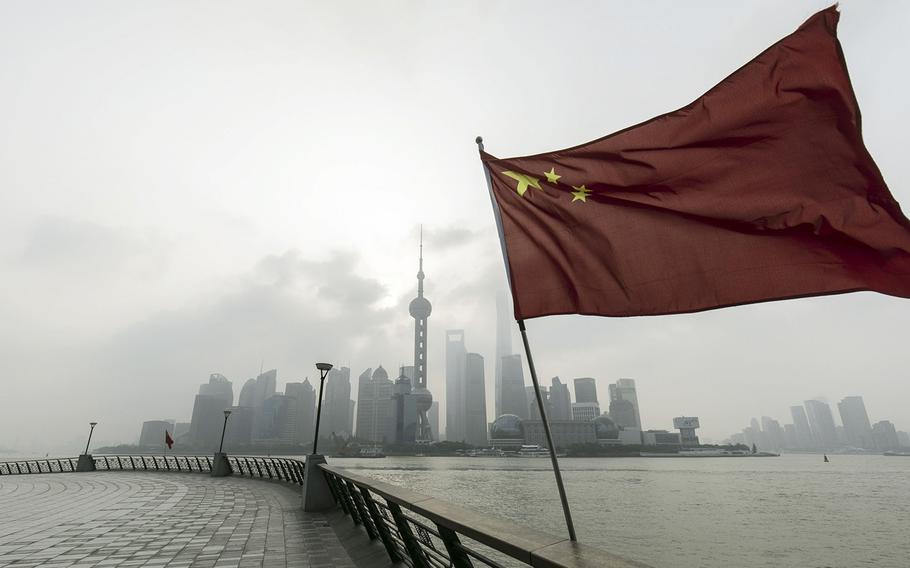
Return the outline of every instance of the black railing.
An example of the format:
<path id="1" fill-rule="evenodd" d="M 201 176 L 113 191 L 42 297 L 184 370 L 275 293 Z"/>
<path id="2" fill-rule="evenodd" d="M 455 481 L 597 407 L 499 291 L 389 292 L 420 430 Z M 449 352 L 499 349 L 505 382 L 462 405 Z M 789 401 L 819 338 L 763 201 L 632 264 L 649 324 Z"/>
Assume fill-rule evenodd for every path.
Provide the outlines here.
<path id="1" fill-rule="evenodd" d="M 52 459 L 16 460 L 14 461 L 0 462 L 0 475 L 11 475 L 35 473 L 52 473 L 75 472 L 78 458 L 54 458 Z"/>
<path id="2" fill-rule="evenodd" d="M 324 464 L 320 465 L 336 502 L 355 524 L 363 527 L 371 540 L 380 540 L 393 563 L 401 562 L 413 568 L 468 568 L 478 565 L 500 568 L 519 566 L 558 568 L 581 567 L 641 568 L 646 565 L 623 559 L 600 549 L 542 532 L 524 528 L 509 521 L 463 508 L 453 504 L 392 485 L 354 474 L 343 469 Z"/>
<path id="3" fill-rule="evenodd" d="M 101 455 L 92 457 L 97 471 L 162 471 L 208 473 L 212 471 L 212 457 L 192 455 Z M 304 477 L 304 462 L 296 459 L 273 457 L 245 456 L 228 456 L 228 462 L 233 474 L 254 478 L 282 481 L 302 486 Z M 74 458 L 22 460 L 4 462 L 0 462 L 0 475 L 8 475 L 69 472 L 75 472 L 78 460 Z"/>

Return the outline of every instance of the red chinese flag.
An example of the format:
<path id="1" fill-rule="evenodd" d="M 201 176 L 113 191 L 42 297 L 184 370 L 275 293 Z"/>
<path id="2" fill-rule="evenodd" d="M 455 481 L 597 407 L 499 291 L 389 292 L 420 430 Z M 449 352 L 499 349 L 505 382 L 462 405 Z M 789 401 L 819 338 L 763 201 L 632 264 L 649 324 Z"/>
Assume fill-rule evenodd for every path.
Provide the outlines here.
<path id="1" fill-rule="evenodd" d="M 568 313 L 614 316 L 654 315 L 690 312 L 771 300 L 868 290 L 910 298 L 910 226 L 862 142 L 859 112 L 836 35 L 839 13 L 832 7 L 813 16 L 794 33 L 775 44 L 688 106 L 581 146 L 527 157 L 500 160 L 482 151 L 481 158 L 489 173 L 509 273 L 517 319 Z"/>
<path id="2" fill-rule="evenodd" d="M 174 445 L 174 441 L 173 439 L 167 430 L 166 429 L 165 436 L 165 442 L 168 448 L 168 449 L 172 449 L 173 443 Z"/>

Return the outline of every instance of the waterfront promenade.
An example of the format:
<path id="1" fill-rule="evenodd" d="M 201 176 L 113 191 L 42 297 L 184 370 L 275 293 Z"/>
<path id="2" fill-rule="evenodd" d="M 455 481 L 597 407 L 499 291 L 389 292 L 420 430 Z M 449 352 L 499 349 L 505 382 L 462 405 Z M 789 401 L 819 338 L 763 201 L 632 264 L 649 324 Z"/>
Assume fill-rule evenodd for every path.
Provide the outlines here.
<path id="1" fill-rule="evenodd" d="M 214 479 L 204 475 L 168 472 L 110 472 L 81 474 L 38 474 L 0 477 L 0 567 L 126 566 L 215 567 L 351 567 L 355 566 L 329 522 L 328 514 L 303 512 L 299 487 L 277 482 L 257 481 L 234 477 Z"/>

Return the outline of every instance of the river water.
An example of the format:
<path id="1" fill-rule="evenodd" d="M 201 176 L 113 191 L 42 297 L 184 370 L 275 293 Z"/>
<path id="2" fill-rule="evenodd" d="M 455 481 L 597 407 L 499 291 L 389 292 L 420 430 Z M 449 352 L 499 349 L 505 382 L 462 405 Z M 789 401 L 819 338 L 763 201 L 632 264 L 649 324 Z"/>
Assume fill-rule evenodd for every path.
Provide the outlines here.
<path id="1" fill-rule="evenodd" d="M 820 455 L 786 455 L 776 458 L 682 458 L 560 459 L 561 465 L 579 540 L 658 568 L 873 567 L 882 568 L 910 568 L 910 457 L 862 456 L 833 456 L 827 465 Z M 328 459 L 332 464 L 555 534 L 565 534 L 564 521 L 548 458 L 428 458 L 390 457 L 381 459 Z"/>

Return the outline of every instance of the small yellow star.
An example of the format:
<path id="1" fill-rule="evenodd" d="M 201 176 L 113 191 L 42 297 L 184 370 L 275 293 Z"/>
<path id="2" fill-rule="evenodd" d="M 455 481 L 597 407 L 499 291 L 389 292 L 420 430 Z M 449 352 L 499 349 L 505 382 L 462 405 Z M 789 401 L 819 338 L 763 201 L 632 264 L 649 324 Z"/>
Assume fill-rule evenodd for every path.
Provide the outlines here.
<path id="1" fill-rule="evenodd" d="M 572 186 L 575 191 L 571 192 L 573 196 L 572 202 L 579 201 L 586 202 L 586 197 L 592 193 L 591 190 L 587 189 L 584 184 L 578 187 Z"/>
<path id="2" fill-rule="evenodd" d="M 551 166 L 551 170 L 548 172 L 544 172 L 545 177 L 546 176 L 549 183 L 557 184 L 558 181 L 562 176 L 555 174 L 555 168 Z"/>
<path id="3" fill-rule="evenodd" d="M 541 189 L 539 179 L 528 175 L 512 171 L 504 171 L 503 174 L 519 182 L 516 189 L 519 195 L 523 197 L 529 186 L 537 189 Z"/>

